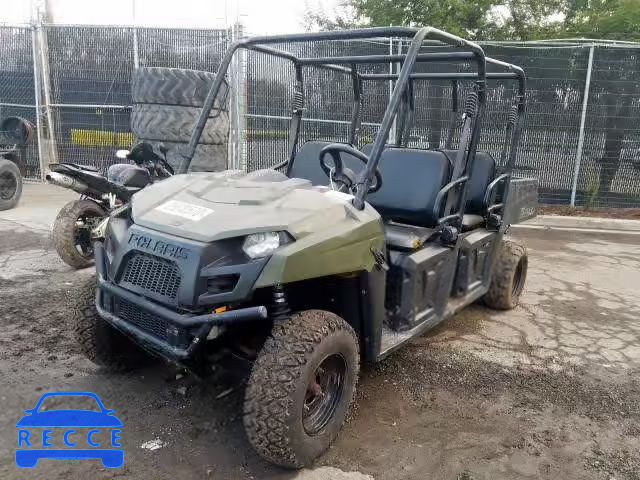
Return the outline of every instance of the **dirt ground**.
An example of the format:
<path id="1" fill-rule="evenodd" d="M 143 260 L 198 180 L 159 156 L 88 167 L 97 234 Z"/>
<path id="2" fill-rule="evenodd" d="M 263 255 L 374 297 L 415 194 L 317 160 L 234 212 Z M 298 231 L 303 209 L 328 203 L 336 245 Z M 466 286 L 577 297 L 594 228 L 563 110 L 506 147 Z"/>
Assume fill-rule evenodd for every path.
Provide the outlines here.
<path id="1" fill-rule="evenodd" d="M 58 260 L 49 243 L 48 226 L 66 198 L 29 185 L 20 208 L 0 215 L 0 479 L 202 478 L 223 479 L 370 478 L 356 473 L 339 478 L 328 472 L 360 472 L 378 479 L 440 479 L 463 480 L 526 479 L 640 479 L 640 236 L 514 229 L 514 235 L 526 241 L 531 256 L 528 285 L 522 306 L 511 312 L 495 312 L 478 305 L 471 307 L 381 363 L 363 369 L 353 412 L 334 446 L 315 464 L 316 472 L 294 473 L 273 467 L 256 456 L 245 439 L 240 414 L 246 365 L 238 361 L 223 364 L 214 379 L 205 383 L 161 363 L 129 375 L 108 374 L 81 357 L 71 335 L 69 304 L 75 288 L 91 271 L 73 271 Z M 17 445 L 16 421 L 48 390 L 76 390 L 96 392 L 124 423 L 122 435 L 126 463 L 119 469 L 104 469 L 97 460 L 41 460 L 33 470 L 19 470 L 12 459 Z M 163 446 L 155 451 L 140 447 L 146 442 L 158 439 Z"/>
<path id="2" fill-rule="evenodd" d="M 640 208 L 596 208 L 586 209 L 582 207 L 572 207 L 568 205 L 541 205 L 538 209 L 538 214 L 542 215 L 578 216 L 589 217 L 614 218 L 619 219 L 636 220 L 640 220 Z"/>

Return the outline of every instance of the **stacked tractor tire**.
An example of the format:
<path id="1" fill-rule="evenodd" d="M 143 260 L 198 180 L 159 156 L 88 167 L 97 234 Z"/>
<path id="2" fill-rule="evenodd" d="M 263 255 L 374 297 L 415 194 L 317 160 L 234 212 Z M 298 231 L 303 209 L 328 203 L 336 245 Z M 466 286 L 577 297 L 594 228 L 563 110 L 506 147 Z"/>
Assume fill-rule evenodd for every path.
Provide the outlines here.
<path id="1" fill-rule="evenodd" d="M 185 151 L 196 124 L 209 89 L 215 78 L 215 73 L 185 69 L 156 67 L 137 68 L 134 73 L 132 84 L 132 99 L 134 104 L 131 116 L 131 129 L 137 141 L 146 141 L 152 144 L 157 153 L 161 155 L 160 146 L 164 145 L 167 151 L 166 160 L 177 170 L 182 160 L 181 151 Z M 229 132 L 228 95 L 228 85 L 225 83 L 209 115 L 190 166 L 190 171 L 219 171 L 227 168 L 227 153 Z"/>

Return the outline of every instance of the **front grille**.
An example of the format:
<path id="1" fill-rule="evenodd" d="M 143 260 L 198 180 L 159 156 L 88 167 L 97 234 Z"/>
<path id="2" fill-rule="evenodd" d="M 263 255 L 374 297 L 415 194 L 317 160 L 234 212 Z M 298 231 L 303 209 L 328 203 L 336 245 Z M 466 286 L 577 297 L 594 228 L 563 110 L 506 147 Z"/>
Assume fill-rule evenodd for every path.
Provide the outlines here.
<path id="1" fill-rule="evenodd" d="M 114 311 L 115 315 L 128 322 L 133 324 L 141 329 L 162 339 L 167 340 L 169 329 L 173 329 L 166 320 L 153 315 L 141 309 L 128 301 L 121 299 L 114 300 Z"/>
<path id="2" fill-rule="evenodd" d="M 171 299 L 175 299 L 179 289 L 181 280 L 180 271 L 174 262 L 151 255 L 140 253 L 135 253 L 127 262 L 121 278 L 121 283 L 126 283 L 152 293 Z"/>

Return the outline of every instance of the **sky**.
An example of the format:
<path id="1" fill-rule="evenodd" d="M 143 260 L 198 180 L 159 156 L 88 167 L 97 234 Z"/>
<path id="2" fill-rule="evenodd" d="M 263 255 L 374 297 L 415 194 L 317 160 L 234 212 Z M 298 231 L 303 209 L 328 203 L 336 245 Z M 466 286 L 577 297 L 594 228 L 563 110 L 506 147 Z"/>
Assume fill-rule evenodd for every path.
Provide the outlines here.
<path id="1" fill-rule="evenodd" d="M 240 18 L 248 34 L 267 34 L 299 32 L 303 30 L 303 16 L 307 4 L 313 7 L 320 5 L 329 11 L 338 0 L 138 0 L 47 0 L 50 12 L 55 23 L 70 24 L 136 24 L 148 26 L 169 26 L 214 28 L 232 24 L 234 19 Z M 45 0 L 0 0 L 0 23 L 29 23 L 34 4 L 41 3 Z"/>

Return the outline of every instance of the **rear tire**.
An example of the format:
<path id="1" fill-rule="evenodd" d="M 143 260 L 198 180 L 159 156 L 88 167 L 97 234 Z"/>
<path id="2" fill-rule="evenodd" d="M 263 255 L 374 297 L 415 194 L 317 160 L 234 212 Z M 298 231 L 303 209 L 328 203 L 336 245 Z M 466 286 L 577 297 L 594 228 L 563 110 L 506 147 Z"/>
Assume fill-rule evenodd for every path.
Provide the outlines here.
<path id="1" fill-rule="evenodd" d="M 55 249 L 62 260 L 70 266 L 76 269 L 90 267 L 94 261 L 90 227 L 89 220 L 93 223 L 107 215 L 107 211 L 93 200 L 84 199 L 69 202 L 59 212 L 54 223 L 52 236 Z"/>
<path id="2" fill-rule="evenodd" d="M 77 341 L 84 356 L 94 363 L 113 371 L 126 371 L 143 366 L 149 362 L 151 358 L 123 333 L 117 330 L 99 316 L 95 306 L 96 276 L 92 274 L 79 289 L 77 299 L 73 309 L 75 336 Z"/>
<path id="3" fill-rule="evenodd" d="M 20 170 L 16 164 L 6 159 L 0 159 L 0 211 L 8 210 L 16 206 L 22 194 L 22 178 Z"/>
<path id="4" fill-rule="evenodd" d="M 289 468 L 298 468 L 310 464 L 328 448 L 336 437 L 345 419 L 355 391 L 359 369 L 359 350 L 357 338 L 352 328 L 341 318 L 330 312 L 318 310 L 311 310 L 294 314 L 291 318 L 276 324 L 255 361 L 245 395 L 244 414 L 244 424 L 249 441 L 257 452 L 268 461 Z"/>
<path id="5" fill-rule="evenodd" d="M 528 255 L 525 246 L 521 243 L 513 240 L 505 239 L 502 243 L 496 258 L 490 286 L 488 291 L 483 298 L 484 303 L 491 308 L 501 310 L 507 310 L 512 309 L 518 305 L 526 280 L 528 265 Z"/>

